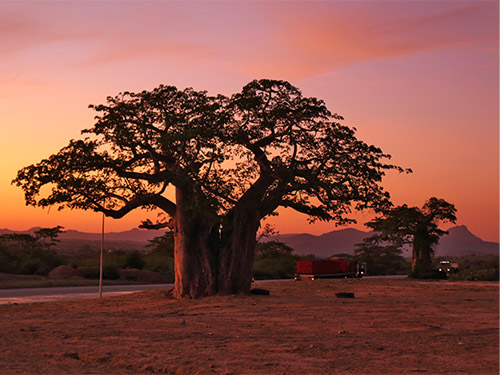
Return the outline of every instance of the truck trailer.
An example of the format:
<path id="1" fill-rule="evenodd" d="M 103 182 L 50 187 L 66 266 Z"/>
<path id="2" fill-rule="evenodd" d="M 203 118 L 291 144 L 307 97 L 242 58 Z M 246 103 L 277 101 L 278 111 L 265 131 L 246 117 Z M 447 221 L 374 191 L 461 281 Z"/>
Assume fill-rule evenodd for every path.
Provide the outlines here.
<path id="1" fill-rule="evenodd" d="M 337 258 L 338 259 L 322 260 L 301 260 L 297 261 L 297 272 L 295 276 L 295 280 L 309 279 L 313 280 L 319 278 L 334 278 L 357 277 L 362 277 L 366 272 L 366 265 L 365 263 Z"/>

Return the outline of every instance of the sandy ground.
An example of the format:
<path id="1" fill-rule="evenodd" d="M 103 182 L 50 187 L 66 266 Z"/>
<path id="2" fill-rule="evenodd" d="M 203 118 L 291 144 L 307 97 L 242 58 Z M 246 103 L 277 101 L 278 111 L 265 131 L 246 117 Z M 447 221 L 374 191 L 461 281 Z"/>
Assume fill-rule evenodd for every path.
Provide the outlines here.
<path id="1" fill-rule="evenodd" d="M 444 374 L 499 374 L 499 299 L 497 282 L 462 282 L 367 279 L 341 279 L 259 284 L 258 287 L 271 290 L 271 296 L 226 296 L 179 301 L 167 297 L 165 291 L 150 291 L 105 299 L 12 306 L 0 306 L 0 374 L 146 374 L 150 373 L 191 374 L 397 374 L 405 373 Z M 335 298 L 335 292 L 354 292 L 355 299 Z"/>

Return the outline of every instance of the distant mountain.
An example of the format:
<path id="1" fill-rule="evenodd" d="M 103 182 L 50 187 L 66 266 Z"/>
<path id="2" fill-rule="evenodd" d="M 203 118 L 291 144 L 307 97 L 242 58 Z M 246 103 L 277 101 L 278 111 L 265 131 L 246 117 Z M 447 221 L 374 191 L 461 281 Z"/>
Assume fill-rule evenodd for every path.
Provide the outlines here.
<path id="1" fill-rule="evenodd" d="M 328 257 L 334 254 L 345 253 L 352 254 L 355 244 L 362 242 L 364 238 L 370 236 L 372 232 L 365 232 L 351 228 L 336 230 L 317 236 L 309 234 L 297 234 L 279 235 L 268 238 L 270 240 L 275 240 L 283 242 L 294 249 L 294 253 L 300 255 L 314 254 L 318 257 Z"/>
<path id="2" fill-rule="evenodd" d="M 58 253 L 70 256 L 83 256 L 92 254 L 100 251 L 101 243 L 101 233 L 89 233 L 72 230 L 68 230 L 58 236 L 60 242 L 56 244 L 55 249 Z M 147 230 L 135 228 L 130 230 L 121 232 L 113 232 L 105 233 L 104 238 L 104 245 L 106 250 L 120 250 L 124 251 L 145 250 L 149 240 L 164 234 L 166 230 Z M 13 233 L 32 234 L 41 228 L 35 227 L 25 231 L 14 231 L 7 229 L 0 229 L 0 235 Z"/>
<path id="3" fill-rule="evenodd" d="M 327 257 L 337 254 L 344 253 L 353 254 L 355 245 L 362 242 L 364 238 L 370 236 L 373 232 L 366 232 L 351 228 L 330 231 L 319 236 L 306 233 L 296 234 L 286 234 L 274 236 L 267 239 L 282 241 L 294 249 L 294 253 L 298 255 L 314 254 L 318 257 Z M 465 225 L 449 228 L 449 235 L 442 236 L 439 244 L 436 249 L 436 255 L 443 256 L 456 255 L 454 256 L 466 255 L 499 254 L 499 243 L 484 241 L 470 232 Z M 164 234 L 166 230 L 145 230 L 135 228 L 127 231 L 105 233 L 105 248 L 112 250 L 143 250 L 149 241 Z M 72 230 L 67 230 L 59 236 L 60 242 L 57 246 L 57 250 L 64 253 L 76 255 L 99 251 L 100 247 L 101 233 L 89 233 Z M 40 227 L 35 227 L 26 231 L 18 232 L 7 229 L 0 229 L 0 235 L 10 233 L 24 233 L 33 234 Z"/>
<path id="4" fill-rule="evenodd" d="M 328 257 L 333 255 L 342 253 L 353 254 L 355 245 L 362 242 L 364 238 L 371 236 L 373 232 L 366 232 L 350 228 L 346 229 L 336 230 L 317 236 L 309 234 L 289 234 L 270 237 L 269 240 L 277 240 L 285 243 L 294 249 L 294 253 L 298 255 L 314 254 L 318 257 Z M 462 225 L 450 228 L 448 235 L 442 236 L 439 244 L 435 250 L 437 256 L 445 256 L 456 255 L 454 256 L 466 255 L 499 254 L 499 243 L 484 241 L 470 232 L 467 227 Z"/>
<path id="5" fill-rule="evenodd" d="M 165 230 L 148 230 L 135 228 L 127 231 L 117 232 L 105 232 L 105 240 L 114 241 L 139 242 L 147 242 L 155 237 L 162 236 L 165 232 Z M 100 241 L 102 233 L 94 233 L 82 232 L 75 230 L 66 230 L 57 237 L 61 240 L 77 240 Z M 36 230 L 42 229 L 39 227 L 34 227 L 24 231 L 14 231 L 7 229 L 0 229 L 0 235 L 11 233 L 21 233 L 33 235 Z"/>
<path id="6" fill-rule="evenodd" d="M 474 254 L 478 255 L 485 254 L 499 254 L 499 243 L 485 241 L 471 233 L 466 226 L 462 225 L 453 227 L 448 230 L 449 234 L 441 237 L 440 242 L 435 253 L 438 255 L 453 255 L 457 256 Z"/>
<path id="7" fill-rule="evenodd" d="M 151 240 L 156 237 L 162 236 L 165 232 L 165 230 L 147 230 L 135 228 L 130 230 L 121 232 L 113 232 L 105 233 L 105 240 L 114 241 L 149 242 L 147 241 Z M 67 230 L 58 237 L 62 240 L 67 239 L 92 240 L 101 240 L 101 233 L 90 233 L 82 232 L 74 230 Z"/>

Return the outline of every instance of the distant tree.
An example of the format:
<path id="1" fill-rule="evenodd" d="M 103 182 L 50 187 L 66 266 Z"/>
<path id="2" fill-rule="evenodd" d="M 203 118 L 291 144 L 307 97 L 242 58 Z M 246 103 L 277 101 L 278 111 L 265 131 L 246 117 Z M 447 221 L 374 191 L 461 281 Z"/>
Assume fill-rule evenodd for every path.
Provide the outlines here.
<path id="1" fill-rule="evenodd" d="M 125 268 L 143 269 L 146 263 L 145 262 L 141 254 L 138 251 L 134 251 L 126 255 L 125 262 Z"/>
<path id="2" fill-rule="evenodd" d="M 330 259 L 330 260 L 339 258 L 349 260 L 351 260 L 356 257 L 352 254 L 344 253 L 336 253 L 327 258 Z"/>
<path id="3" fill-rule="evenodd" d="M 5 234 L 0 236 L 0 254 L 0 272 L 23 274 L 46 274 L 51 270 L 62 263 L 62 262 L 51 247 L 60 240 L 56 239 L 60 233 L 63 233 L 61 225 L 53 228 L 42 228 L 36 231 L 32 235 L 24 233 L 17 233 Z"/>
<path id="4" fill-rule="evenodd" d="M 148 248 L 152 250 L 144 258 L 146 263 L 145 268 L 151 271 L 158 272 L 169 282 L 174 282 L 174 276 L 175 263 L 174 258 L 174 233 L 171 231 L 166 231 L 164 235 L 153 238 L 146 246 Z"/>
<path id="5" fill-rule="evenodd" d="M 291 255 L 294 249 L 290 247 L 284 243 L 279 241 L 269 241 L 267 242 L 259 242 L 256 247 L 256 256 L 263 257 L 273 256 L 278 255 Z"/>
<path id="6" fill-rule="evenodd" d="M 13 245 L 16 245 L 21 248 L 26 248 L 33 249 L 37 247 L 37 241 L 36 237 L 29 234 L 23 233 L 9 233 L 0 236 L 2 242 Z"/>
<path id="7" fill-rule="evenodd" d="M 174 235 L 172 231 L 166 231 L 164 235 L 156 237 L 148 241 L 149 243 L 145 246 L 150 249 L 155 253 L 161 254 L 173 257 L 174 255 Z"/>
<path id="8" fill-rule="evenodd" d="M 259 232 L 257 234 L 257 242 L 261 242 L 264 238 L 268 238 L 273 236 L 277 236 L 280 232 L 274 226 L 268 223 L 261 225 Z"/>
<path id="9" fill-rule="evenodd" d="M 342 117 L 329 111 L 322 100 L 305 96 L 287 81 L 265 80 L 252 81 L 233 97 L 209 96 L 206 92 L 187 89 L 180 91 L 172 86 L 160 86 L 154 90 L 135 93 L 126 92 L 115 97 L 108 97 L 107 104 L 90 107 L 98 112 L 95 126 L 82 132 L 89 136 L 82 140 L 73 140 L 55 155 L 20 170 L 13 182 L 24 190 L 27 204 L 44 207 L 51 205 L 104 212 L 107 216 L 118 218 L 137 208 L 157 208 L 165 212 L 169 220 L 156 222 L 146 221 L 144 225 L 151 228 L 171 227 L 175 238 L 175 283 L 174 294 L 178 297 L 249 292 L 256 244 L 256 234 L 262 219 L 274 213 L 278 207 L 288 207 L 310 216 L 310 220 L 332 221 L 342 224 L 354 222 L 349 216 L 351 211 L 371 208 L 379 211 L 390 207 L 389 194 L 379 185 L 386 170 L 404 171 L 399 167 L 385 162 L 391 156 L 355 138 L 355 130 L 340 124 Z M 168 186 L 175 186 L 175 203 L 165 195 Z M 46 185 L 52 187 L 47 195 L 41 194 L 41 188 Z"/>
<path id="10" fill-rule="evenodd" d="M 439 243 L 440 236 L 449 233 L 438 228 L 439 223 L 449 222 L 456 223 L 456 207 L 442 199 L 432 197 L 421 208 L 404 205 L 395 207 L 387 211 L 381 216 L 365 224 L 377 233 L 373 236 L 365 239 L 362 246 L 366 249 L 376 249 L 387 248 L 384 251 L 393 253 L 407 244 L 412 245 L 412 276 L 417 277 L 429 277 L 432 270 L 432 256 L 434 252 L 433 247 Z"/>
<path id="11" fill-rule="evenodd" d="M 282 242 L 278 241 L 269 241 L 267 242 L 259 242 L 256 247 L 255 259 L 254 276 L 257 279 L 269 279 L 292 278 L 296 271 L 296 262 L 298 257 L 293 255 L 293 249 Z"/>
<path id="12" fill-rule="evenodd" d="M 32 235 L 25 233 L 11 233 L 5 234 L 0 236 L 0 240 L 6 241 L 11 243 L 15 243 L 22 247 L 32 249 L 48 249 L 61 241 L 57 238 L 60 233 L 64 233 L 62 226 L 57 226 L 52 228 L 41 228 Z"/>
<path id="13" fill-rule="evenodd" d="M 38 244 L 43 244 L 47 247 L 51 247 L 60 241 L 58 238 L 59 234 L 64 233 L 62 225 L 50 228 L 41 228 L 33 233 Z"/>

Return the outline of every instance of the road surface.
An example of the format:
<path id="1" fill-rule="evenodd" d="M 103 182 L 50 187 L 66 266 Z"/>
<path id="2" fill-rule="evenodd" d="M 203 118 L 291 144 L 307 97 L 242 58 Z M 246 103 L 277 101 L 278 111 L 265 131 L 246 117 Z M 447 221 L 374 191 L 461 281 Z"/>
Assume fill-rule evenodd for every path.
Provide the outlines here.
<path id="1" fill-rule="evenodd" d="M 22 304 L 42 302 L 64 301 L 69 300 L 99 298 L 99 290 L 98 286 L 81 286 L 79 287 L 61 287 L 39 288 L 0 289 L 0 305 L 5 304 Z M 140 291 L 154 289 L 169 289 L 173 287 L 173 284 L 152 284 L 150 285 L 121 285 L 103 286 L 103 297 L 113 296 L 127 294 Z"/>

